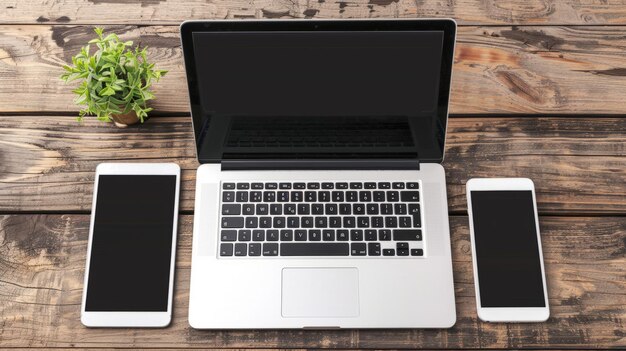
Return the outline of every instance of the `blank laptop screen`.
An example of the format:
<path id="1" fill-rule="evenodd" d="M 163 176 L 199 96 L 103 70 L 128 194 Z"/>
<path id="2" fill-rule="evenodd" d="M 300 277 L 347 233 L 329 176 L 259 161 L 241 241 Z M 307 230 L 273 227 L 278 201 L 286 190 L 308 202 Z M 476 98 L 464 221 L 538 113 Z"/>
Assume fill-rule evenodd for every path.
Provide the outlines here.
<path id="1" fill-rule="evenodd" d="M 294 32 L 193 32 L 194 57 L 200 108 L 201 126 L 195 125 L 200 160 L 244 159 L 369 158 L 441 158 L 445 128 L 438 120 L 438 109 L 442 108 L 439 98 L 444 31 L 402 31 L 358 32 L 346 31 Z"/>

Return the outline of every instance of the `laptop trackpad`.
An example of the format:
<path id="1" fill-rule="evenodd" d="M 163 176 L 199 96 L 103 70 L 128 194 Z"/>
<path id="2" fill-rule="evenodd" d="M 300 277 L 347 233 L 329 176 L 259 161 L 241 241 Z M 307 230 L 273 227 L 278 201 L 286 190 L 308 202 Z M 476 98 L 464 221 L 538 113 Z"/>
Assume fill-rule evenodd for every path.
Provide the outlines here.
<path id="1" fill-rule="evenodd" d="M 359 317 L 359 293 L 358 268 L 284 268 L 282 272 L 282 317 Z"/>

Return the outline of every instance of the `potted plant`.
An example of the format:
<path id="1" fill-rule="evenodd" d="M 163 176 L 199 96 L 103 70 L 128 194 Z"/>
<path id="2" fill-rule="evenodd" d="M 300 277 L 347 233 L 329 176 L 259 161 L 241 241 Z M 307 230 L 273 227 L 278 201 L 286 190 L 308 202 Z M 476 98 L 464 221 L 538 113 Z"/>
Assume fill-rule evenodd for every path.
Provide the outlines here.
<path id="1" fill-rule="evenodd" d="M 144 120 L 152 109 L 147 106 L 147 101 L 154 99 L 154 95 L 151 91 L 152 82 L 159 80 L 167 71 L 155 69 L 153 63 L 149 63 L 146 57 L 146 48 L 140 49 L 136 47 L 132 49 L 133 41 L 122 42 L 115 33 L 103 36 L 103 28 L 94 28 L 97 38 L 90 41 L 76 56 L 72 57 L 72 65 L 64 65 L 65 72 L 60 78 L 66 82 L 80 80 L 80 85 L 73 92 L 78 95 L 74 102 L 78 105 L 86 105 L 79 113 L 78 121 L 82 121 L 83 117 L 87 115 L 95 115 L 98 120 L 108 122 L 112 121 L 119 127 L 124 127 Z M 90 44 L 96 44 L 98 50 L 90 56 Z"/>

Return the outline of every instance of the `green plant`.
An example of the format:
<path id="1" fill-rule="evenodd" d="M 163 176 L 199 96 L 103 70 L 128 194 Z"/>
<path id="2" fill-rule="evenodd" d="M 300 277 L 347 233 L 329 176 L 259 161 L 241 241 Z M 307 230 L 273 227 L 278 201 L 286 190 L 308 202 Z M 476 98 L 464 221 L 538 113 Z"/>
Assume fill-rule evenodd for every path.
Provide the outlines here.
<path id="1" fill-rule="evenodd" d="M 113 33 L 103 37 L 103 28 L 94 28 L 97 38 L 90 41 L 76 56 L 72 57 L 72 65 L 64 65 L 65 72 L 60 78 L 66 82 L 81 80 L 80 85 L 73 92 L 79 96 L 75 100 L 76 105 L 86 105 L 79 113 L 78 121 L 81 121 L 85 115 L 96 115 L 98 120 L 109 121 L 112 114 L 124 114 L 134 111 L 142 123 L 152 109 L 147 106 L 147 101 L 154 99 L 154 95 L 150 90 L 153 81 L 158 81 L 167 71 L 155 69 L 153 63 L 149 63 L 146 58 L 146 47 L 140 50 L 138 46 L 132 49 L 133 41 L 122 42 L 117 35 Z M 90 44 L 95 44 L 99 48 L 94 54 L 90 55 Z"/>

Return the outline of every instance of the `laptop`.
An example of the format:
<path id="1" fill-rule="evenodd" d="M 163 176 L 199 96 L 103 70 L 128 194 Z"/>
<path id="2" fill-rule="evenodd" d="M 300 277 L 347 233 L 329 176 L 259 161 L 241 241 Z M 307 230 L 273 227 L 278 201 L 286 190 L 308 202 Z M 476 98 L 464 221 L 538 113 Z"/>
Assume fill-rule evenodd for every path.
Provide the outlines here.
<path id="1" fill-rule="evenodd" d="M 189 324 L 197 329 L 301 328 L 451 328 L 456 319 L 445 175 L 442 167 L 456 26 L 451 19 L 412 20 L 362 20 L 190 21 L 180 25 L 198 162 L 189 307 Z"/>

